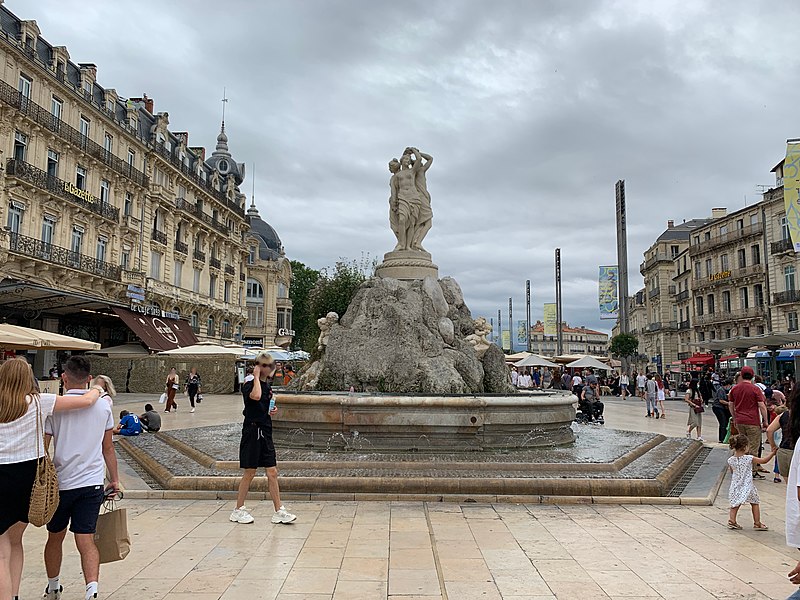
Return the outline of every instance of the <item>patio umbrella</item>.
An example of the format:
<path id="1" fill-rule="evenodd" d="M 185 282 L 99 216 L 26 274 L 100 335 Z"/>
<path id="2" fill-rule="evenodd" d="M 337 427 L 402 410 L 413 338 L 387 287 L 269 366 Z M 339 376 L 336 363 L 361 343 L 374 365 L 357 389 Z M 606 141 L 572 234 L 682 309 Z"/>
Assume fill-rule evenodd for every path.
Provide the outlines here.
<path id="1" fill-rule="evenodd" d="M 11 349 L 28 349 L 35 350 L 39 349 L 56 350 L 94 350 L 100 348 L 100 344 L 85 340 L 46 331 L 3 323 L 0 326 L 0 348 Z"/>
<path id="2" fill-rule="evenodd" d="M 149 352 L 139 343 L 128 343 L 120 345 L 106 348 L 102 348 L 98 350 L 92 350 L 86 353 L 92 355 L 117 358 L 142 358 L 149 356 Z"/>
<path id="3" fill-rule="evenodd" d="M 518 362 L 514 363 L 515 366 L 520 367 L 533 366 L 537 366 L 557 368 L 558 365 L 543 357 L 537 354 L 531 354 L 531 355 Z"/>
<path id="4" fill-rule="evenodd" d="M 603 363 L 591 356 L 586 355 L 579 359 L 568 364 L 567 365 L 568 368 L 591 368 L 603 370 L 613 370 L 610 366 L 604 363 Z"/>
<path id="5" fill-rule="evenodd" d="M 189 346 L 169 350 L 158 353 L 159 356 L 165 355 L 168 356 L 193 356 L 226 355 L 238 357 L 246 355 L 245 349 L 240 347 L 228 347 L 208 342 L 202 342 Z"/>

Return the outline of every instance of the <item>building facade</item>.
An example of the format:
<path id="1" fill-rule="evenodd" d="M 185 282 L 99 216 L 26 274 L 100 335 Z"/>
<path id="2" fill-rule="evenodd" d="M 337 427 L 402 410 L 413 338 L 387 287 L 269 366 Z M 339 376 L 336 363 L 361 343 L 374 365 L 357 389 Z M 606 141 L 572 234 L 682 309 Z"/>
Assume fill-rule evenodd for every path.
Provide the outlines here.
<path id="1" fill-rule="evenodd" d="M 564 354 L 575 355 L 583 355 L 608 356 L 608 335 L 604 333 L 582 327 L 572 327 L 563 322 L 562 326 L 563 348 Z M 544 356 L 555 356 L 557 352 L 557 341 L 556 336 L 545 336 L 544 331 L 544 324 L 538 320 L 531 328 L 531 352 Z"/>
<path id="2" fill-rule="evenodd" d="M 245 176 L 245 165 L 232 159 L 224 121 L 210 157 L 202 146 L 190 146 L 188 133 L 170 131 L 168 112 L 155 112 L 152 98 L 121 98 L 114 89 L 99 86 L 95 64 L 73 64 L 65 46 L 53 46 L 42 38 L 36 22 L 19 19 L 0 4 L 0 148 L 4 156 L 0 177 L 0 290 L 0 316 L 12 322 L 89 339 L 108 347 L 135 338 L 147 341 L 151 332 L 165 348 L 189 337 L 226 343 L 245 337 L 247 268 L 248 252 L 245 240 L 251 229 L 245 214 L 246 196 L 239 191 Z M 42 353 L 44 362 L 52 364 L 53 355 Z M 285 268 L 277 279 L 288 281 Z M 277 312 L 268 316 L 278 325 Z"/>

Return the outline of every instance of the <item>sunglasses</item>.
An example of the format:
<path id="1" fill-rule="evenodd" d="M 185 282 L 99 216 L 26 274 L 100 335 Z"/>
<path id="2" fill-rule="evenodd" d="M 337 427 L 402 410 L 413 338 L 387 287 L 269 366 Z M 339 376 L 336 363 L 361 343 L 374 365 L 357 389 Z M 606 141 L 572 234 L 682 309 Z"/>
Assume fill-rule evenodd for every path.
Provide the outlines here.
<path id="1" fill-rule="evenodd" d="M 275 364 L 273 363 L 256 363 L 261 367 L 271 367 Z"/>

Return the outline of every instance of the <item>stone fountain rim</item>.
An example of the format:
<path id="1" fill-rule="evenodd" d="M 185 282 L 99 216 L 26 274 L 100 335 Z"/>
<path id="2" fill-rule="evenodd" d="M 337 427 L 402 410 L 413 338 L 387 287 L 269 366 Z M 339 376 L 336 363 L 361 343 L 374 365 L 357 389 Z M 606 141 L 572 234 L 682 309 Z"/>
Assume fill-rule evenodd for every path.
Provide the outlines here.
<path id="1" fill-rule="evenodd" d="M 559 395 L 555 397 L 548 395 L 537 396 L 527 395 L 514 396 L 497 394 L 475 395 L 434 395 L 388 394 L 310 392 L 284 392 L 275 390 L 276 401 L 299 405 L 326 405 L 403 407 L 456 408 L 491 408 L 532 406 L 541 407 L 561 407 L 574 404 L 577 400 L 571 395 Z"/>

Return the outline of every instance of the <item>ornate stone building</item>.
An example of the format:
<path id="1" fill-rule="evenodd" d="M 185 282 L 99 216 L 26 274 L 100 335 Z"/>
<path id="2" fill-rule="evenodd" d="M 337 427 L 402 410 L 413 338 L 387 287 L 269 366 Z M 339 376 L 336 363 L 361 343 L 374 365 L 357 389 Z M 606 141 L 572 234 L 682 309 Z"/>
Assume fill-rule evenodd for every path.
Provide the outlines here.
<path id="1" fill-rule="evenodd" d="M 563 345 L 564 353 L 570 355 L 583 355 L 608 356 L 608 334 L 583 327 L 571 327 L 563 322 L 562 327 Z M 538 320 L 531 328 L 531 349 L 533 353 L 551 357 L 557 355 L 557 343 L 556 336 L 544 336 L 544 324 Z"/>
<path id="2" fill-rule="evenodd" d="M 0 149 L 3 153 L 0 188 L 0 317 L 12 322 L 78 336 L 112 346 L 137 336 L 157 351 L 195 338 L 231 342 L 244 334 L 246 269 L 246 197 L 238 190 L 245 177 L 244 165 L 232 159 L 223 122 L 214 152 L 208 158 L 204 148 L 190 146 L 188 133 L 169 131 L 169 114 L 155 112 L 152 98 L 120 98 L 115 90 L 98 85 L 96 65 L 73 63 L 65 46 L 53 46 L 42 38 L 35 21 L 22 21 L 0 4 Z M 46 354 L 39 360 L 52 364 L 53 356 Z"/>

